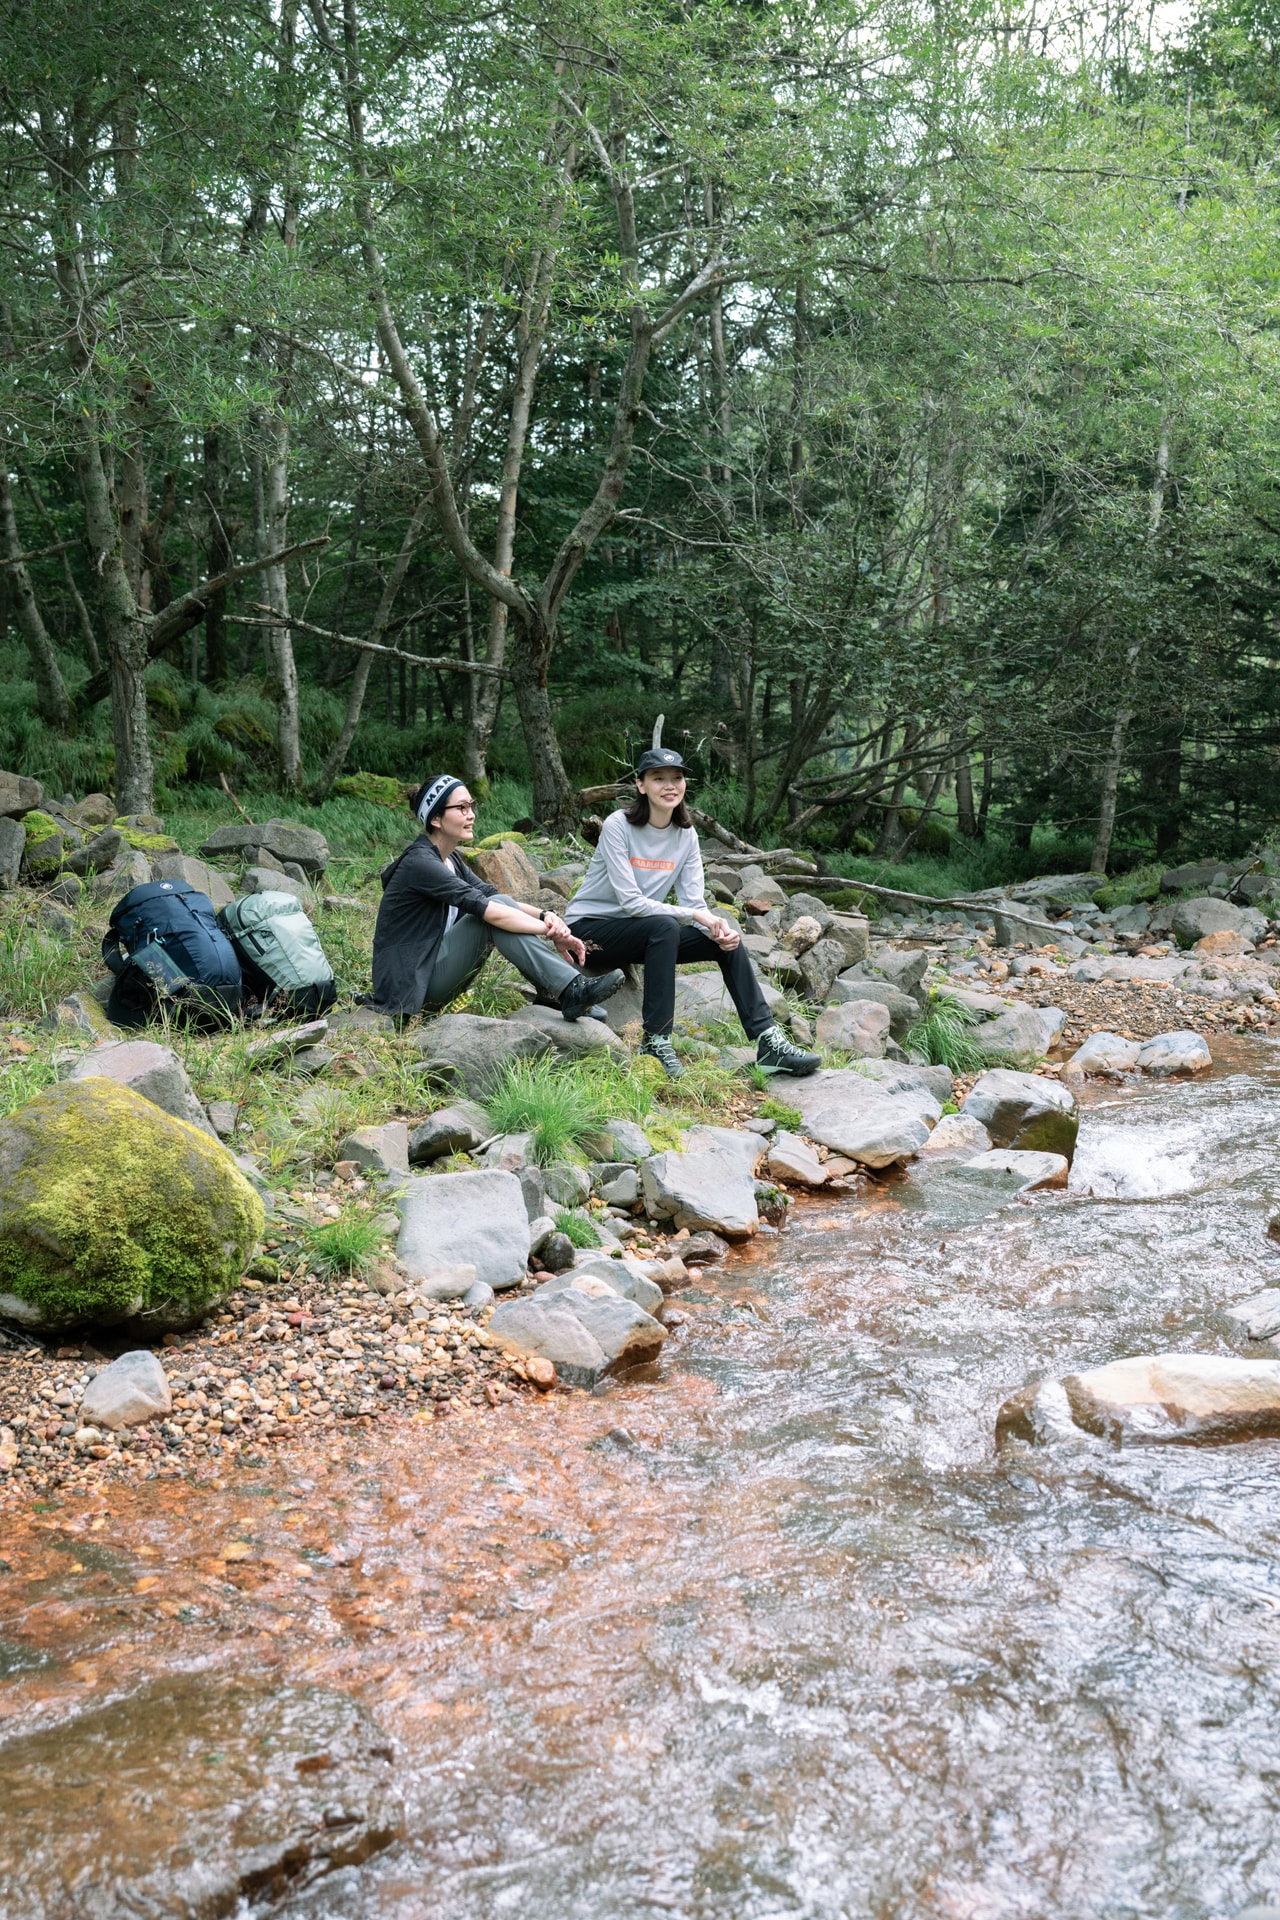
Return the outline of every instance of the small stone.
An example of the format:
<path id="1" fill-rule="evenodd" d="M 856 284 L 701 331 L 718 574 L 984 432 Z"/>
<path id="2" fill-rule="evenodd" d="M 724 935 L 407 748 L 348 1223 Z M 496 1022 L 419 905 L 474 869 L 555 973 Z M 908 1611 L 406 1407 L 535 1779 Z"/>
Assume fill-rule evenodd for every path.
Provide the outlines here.
<path id="1" fill-rule="evenodd" d="M 783 1131 L 771 1143 L 766 1163 L 766 1170 L 772 1179 L 812 1188 L 818 1188 L 825 1185 L 828 1177 L 826 1169 L 810 1146 L 797 1135 Z"/>
<path id="2" fill-rule="evenodd" d="M 337 1150 L 337 1159 L 342 1162 L 353 1162 L 362 1169 L 377 1173 L 409 1173 L 409 1138 L 407 1125 L 402 1122 L 389 1122 L 381 1126 L 358 1129 L 343 1140 Z"/>
<path id="3" fill-rule="evenodd" d="M 538 1249 L 538 1257 L 546 1270 L 553 1274 L 567 1271 L 573 1267 L 577 1249 L 566 1233 L 556 1230 L 543 1239 Z"/>
<path id="4" fill-rule="evenodd" d="M 170 1390 L 162 1365 L 148 1349 L 126 1352 L 95 1375 L 85 1392 L 80 1409 L 81 1422 L 115 1430 L 142 1425 L 150 1419 L 170 1413 L 172 1404 Z"/>
<path id="5" fill-rule="evenodd" d="M 238 1121 L 240 1108 L 238 1102 L 227 1100 L 210 1102 L 206 1110 L 211 1125 L 220 1138 L 227 1139 L 233 1137 Z"/>
<path id="6" fill-rule="evenodd" d="M 439 1109 L 412 1131 L 407 1142 L 410 1165 L 426 1164 L 455 1152 L 472 1152 L 491 1136 L 493 1130 L 483 1109 L 475 1103 L 460 1101 Z"/>

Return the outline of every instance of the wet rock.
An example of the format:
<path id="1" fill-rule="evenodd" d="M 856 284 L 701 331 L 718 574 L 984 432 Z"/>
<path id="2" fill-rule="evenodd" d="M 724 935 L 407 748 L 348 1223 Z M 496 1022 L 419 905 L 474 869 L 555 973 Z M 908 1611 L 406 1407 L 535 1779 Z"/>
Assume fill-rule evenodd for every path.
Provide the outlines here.
<path id="1" fill-rule="evenodd" d="M 1066 1377 L 1062 1382 L 1076 1426 L 1104 1438 L 1163 1441 L 1231 1439 L 1280 1430 L 1280 1360 L 1263 1361 L 1195 1353 L 1164 1353 L 1136 1356 Z"/>
<path id="2" fill-rule="evenodd" d="M 809 1137 L 864 1166 L 883 1167 L 908 1158 L 919 1150 L 929 1137 L 930 1127 L 920 1110 L 923 1102 L 929 1102 L 933 1121 L 940 1115 L 940 1106 L 924 1088 L 888 1091 L 855 1069 L 822 1070 L 788 1087 L 788 1103 L 800 1111 Z"/>
<path id="3" fill-rule="evenodd" d="M 715 1233 L 703 1230 L 692 1234 L 687 1242 L 681 1242 L 684 1265 L 707 1265 L 724 1258 L 730 1250 L 728 1243 Z"/>
<path id="4" fill-rule="evenodd" d="M 1274 1341 L 1280 1334 L 1280 1288 L 1271 1288 L 1220 1310 L 1218 1317 L 1228 1337 L 1250 1341 Z"/>
<path id="5" fill-rule="evenodd" d="M 100 1370 L 89 1383 L 79 1409 L 80 1424 L 91 1424 L 113 1431 L 140 1425 L 169 1413 L 172 1405 L 171 1393 L 163 1368 L 153 1352 L 143 1349 L 125 1353 Z"/>
<path id="6" fill-rule="evenodd" d="M 1104 1031 L 1093 1034 L 1077 1051 L 1066 1064 L 1063 1072 L 1073 1076 L 1093 1077 L 1115 1076 L 1136 1068 L 1142 1043 L 1127 1040 L 1117 1034 Z"/>
<path id="7" fill-rule="evenodd" d="M 146 1329 L 161 1332 L 188 1327 L 233 1287 L 264 1226 L 263 1204 L 226 1150 L 209 1132 L 175 1119 L 133 1091 L 100 1074 L 51 1087 L 0 1121 L 0 1315 L 34 1327 L 123 1322 L 138 1317 Z"/>
<path id="8" fill-rule="evenodd" d="M 983 1074 L 966 1097 L 962 1111 L 982 1124 L 997 1147 L 1061 1153 L 1071 1162 L 1079 1127 L 1079 1108 L 1069 1089 L 1045 1077 L 998 1067 Z"/>
<path id="9" fill-rule="evenodd" d="M 588 1144 L 589 1150 L 603 1160 L 639 1162 L 649 1157 L 653 1149 L 643 1129 L 634 1122 L 626 1119 L 608 1120 L 600 1133 L 594 1135 Z"/>
<path id="10" fill-rule="evenodd" d="M 113 1041 L 97 1046 L 80 1058 L 69 1077 L 76 1081 L 98 1076 L 106 1077 L 136 1093 L 170 1115 L 218 1137 L 194 1091 L 181 1059 L 173 1049 L 149 1041 Z"/>
<path id="11" fill-rule="evenodd" d="M 867 1002 L 884 1007 L 888 1011 L 891 1036 L 899 1042 L 903 1041 L 911 1025 L 919 1018 L 920 1010 L 917 1000 L 887 981 L 870 979 L 845 971 L 834 981 L 827 996 L 829 1003 L 837 1007 L 854 1002 Z"/>
<path id="12" fill-rule="evenodd" d="M 329 862 L 329 851 L 323 833 L 275 818 L 258 827 L 245 822 L 228 824 L 215 830 L 200 847 L 199 852 L 205 858 L 241 854 L 250 849 L 266 848 L 279 862 L 294 862 L 309 874 L 322 874 Z"/>
<path id="13" fill-rule="evenodd" d="M 600 1345 L 580 1319 L 561 1303 L 562 1295 L 540 1300 L 541 1289 L 530 1298 L 499 1302 L 487 1326 L 491 1341 L 502 1351 L 545 1358 L 554 1365 L 557 1376 L 568 1385 L 592 1388 L 605 1373 L 606 1361 Z"/>
<path id="14" fill-rule="evenodd" d="M 488 1092 L 512 1061 L 542 1057 L 554 1050 L 546 1032 L 536 1025 L 468 1014 L 450 1014 L 434 1019 L 418 1036 L 418 1049 L 425 1066 L 433 1072 L 453 1079 L 473 1099 Z"/>
<path id="15" fill-rule="evenodd" d="M 509 1172 L 485 1170 L 411 1178 L 397 1197 L 402 1222 L 397 1242 L 397 1260 L 410 1276 L 424 1278 L 467 1262 L 475 1267 L 475 1277 L 500 1291 L 516 1286 L 525 1275 L 530 1245 L 529 1221 L 519 1180 Z"/>
<path id="16" fill-rule="evenodd" d="M 589 1017 L 570 1022 L 556 1009 L 537 1005 L 528 1005 L 518 1009 L 507 1017 L 508 1024 L 517 1023 L 531 1027 L 543 1034 L 556 1052 L 571 1058 L 586 1056 L 609 1056 L 624 1062 L 630 1057 L 627 1047 L 604 1021 Z"/>
<path id="17" fill-rule="evenodd" d="M 770 1144 L 766 1161 L 766 1170 L 771 1179 L 815 1189 L 825 1185 L 828 1177 L 826 1169 L 810 1146 L 797 1135 L 781 1130 Z"/>
<path id="18" fill-rule="evenodd" d="M 408 1139 L 408 1160 L 411 1165 L 423 1165 L 456 1152 L 469 1153 L 479 1148 L 493 1132 L 483 1108 L 471 1102 L 461 1101 L 439 1109 L 413 1130 Z"/>
<path id="19" fill-rule="evenodd" d="M 883 1058 L 891 1028 L 891 1018 L 888 1006 L 873 1000 L 852 1000 L 839 1005 L 825 1006 L 816 1023 L 815 1036 L 819 1047 L 835 1049 L 866 1058 Z"/>
<path id="20" fill-rule="evenodd" d="M 409 1173 L 409 1142 L 407 1126 L 402 1122 L 390 1122 L 381 1126 L 360 1128 L 347 1135 L 337 1149 L 336 1159 L 352 1161 L 363 1170 L 378 1173 Z"/>
<path id="21" fill-rule="evenodd" d="M 728 1147 L 702 1152 L 656 1154 L 643 1163 L 641 1176 L 644 1201 L 650 1217 L 673 1220 L 677 1229 L 709 1227 L 733 1239 L 748 1237 L 756 1231 L 759 1219 L 750 1167 L 744 1153 Z"/>
<path id="22" fill-rule="evenodd" d="M 1162 1077 L 1202 1072 L 1212 1065 L 1212 1058 L 1208 1044 L 1201 1034 L 1191 1031 L 1177 1031 L 1157 1036 L 1143 1044 L 1139 1051 L 1136 1064 L 1139 1071 Z"/>
<path id="23" fill-rule="evenodd" d="M 383 1731 L 351 1697 L 325 1688 L 284 1684 L 277 1676 L 258 1684 L 198 1673 L 167 1680 L 7 1741 L 0 1749 L 0 1878 L 6 1912 L 23 1920 L 131 1920 L 179 1915 L 196 1920 L 245 1911 L 331 1870 L 363 1861 L 395 1838 L 401 1827 L 391 1748 Z"/>
<path id="24" fill-rule="evenodd" d="M 1070 1168 L 1065 1155 L 1049 1152 L 994 1149 L 962 1163 L 961 1170 L 988 1173 L 1000 1172 L 1014 1174 L 1022 1181 L 1022 1190 L 1063 1189 L 1067 1188 Z"/>
<path id="25" fill-rule="evenodd" d="M 921 1151 L 931 1157 L 941 1156 L 971 1157 L 988 1152 L 993 1144 L 984 1126 L 975 1117 L 961 1113 L 941 1117 Z"/>
<path id="26" fill-rule="evenodd" d="M 649 1363 L 658 1358 L 667 1335 L 663 1326 L 633 1301 L 612 1292 L 602 1293 L 588 1292 L 576 1285 L 568 1288 L 557 1297 L 557 1305 L 571 1312 L 600 1348 L 607 1373 Z"/>
<path id="27" fill-rule="evenodd" d="M 998 1445 L 1014 1438 L 1036 1446 L 1070 1441 L 1079 1444 L 1084 1437 L 1072 1418 L 1070 1405 L 1062 1383 L 1053 1379 L 1030 1384 L 1006 1400 L 997 1414 L 996 1435 Z"/>

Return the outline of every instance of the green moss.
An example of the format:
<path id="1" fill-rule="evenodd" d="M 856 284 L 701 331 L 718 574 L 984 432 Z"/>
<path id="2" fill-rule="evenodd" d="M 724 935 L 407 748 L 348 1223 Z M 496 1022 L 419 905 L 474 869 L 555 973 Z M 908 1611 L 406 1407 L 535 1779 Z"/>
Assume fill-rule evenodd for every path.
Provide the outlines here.
<path id="1" fill-rule="evenodd" d="M 35 809 L 23 818 L 25 836 L 24 860 L 33 877 L 42 878 L 52 877 L 60 870 L 63 856 L 63 834 L 57 823 L 48 814 Z"/>
<path id="2" fill-rule="evenodd" d="M 485 850 L 496 849 L 507 843 L 522 845 L 527 844 L 527 834 L 514 830 L 507 830 L 487 836 L 474 844 L 475 850 Z"/>
<path id="3" fill-rule="evenodd" d="M 169 835 L 161 833 L 146 833 L 134 828 L 120 828 L 125 844 L 132 849 L 148 853 L 175 852 L 181 851 L 178 841 Z"/>
<path id="4" fill-rule="evenodd" d="M 52 1324 L 114 1319 L 173 1306 L 199 1310 L 228 1292 L 263 1229 L 263 1204 L 222 1146 L 197 1129 L 164 1113 L 136 1094 L 104 1078 L 61 1083 L 0 1122 L 0 1287 L 35 1307 Z"/>
<path id="5" fill-rule="evenodd" d="M 403 810 L 407 803 L 408 788 L 394 777 L 364 772 L 358 772 L 339 778 L 335 783 L 333 792 L 346 797 L 360 799 L 398 812 Z"/>

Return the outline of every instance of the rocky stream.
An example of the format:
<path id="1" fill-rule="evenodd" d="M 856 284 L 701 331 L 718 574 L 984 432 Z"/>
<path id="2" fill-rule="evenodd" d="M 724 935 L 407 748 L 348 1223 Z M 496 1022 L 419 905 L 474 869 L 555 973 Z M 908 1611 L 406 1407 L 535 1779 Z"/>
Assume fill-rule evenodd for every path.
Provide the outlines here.
<path id="1" fill-rule="evenodd" d="M 1280 1250 L 1266 1232 L 1276 1198 L 1280 1058 L 1269 1041 L 1220 1041 L 1212 1074 L 1195 1081 L 1090 1086 L 1069 1190 L 1006 1196 L 917 1161 L 843 1197 L 798 1202 L 786 1234 L 743 1247 L 680 1298 L 685 1317 L 657 1364 L 587 1394 L 526 1397 L 502 1410 L 295 1443 L 207 1478 L 72 1490 L 7 1516 L 0 1558 L 0 1908 L 14 1920 L 123 1920 L 123 1915 L 278 1915 L 291 1920 L 484 1920 L 507 1913 L 617 1920 L 663 1911 L 704 1920 L 926 1916 L 963 1920 L 1224 1920 L 1280 1896 L 1276 1715 L 1280 1690 L 1280 1437 L 1221 1444 L 995 1443 L 997 1410 L 1026 1382 L 1153 1350 L 1231 1354 L 1219 1309 L 1280 1280 Z"/>

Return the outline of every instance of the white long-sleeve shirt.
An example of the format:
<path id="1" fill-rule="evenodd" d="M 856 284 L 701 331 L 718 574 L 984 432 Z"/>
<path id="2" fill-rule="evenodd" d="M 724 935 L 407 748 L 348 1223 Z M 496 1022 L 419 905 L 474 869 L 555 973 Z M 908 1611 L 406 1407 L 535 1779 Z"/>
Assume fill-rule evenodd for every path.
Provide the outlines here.
<path id="1" fill-rule="evenodd" d="M 686 924 L 706 906 L 702 860 L 694 828 L 633 826 L 620 809 L 606 819 L 582 885 L 565 912 L 570 924 L 591 917 L 622 915 L 638 917 L 654 915 L 671 916 Z M 667 904 L 666 895 L 674 889 L 675 905 Z"/>

